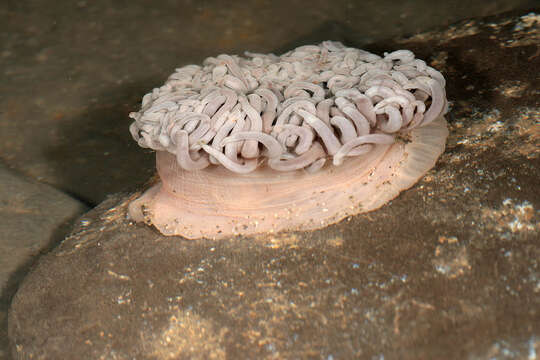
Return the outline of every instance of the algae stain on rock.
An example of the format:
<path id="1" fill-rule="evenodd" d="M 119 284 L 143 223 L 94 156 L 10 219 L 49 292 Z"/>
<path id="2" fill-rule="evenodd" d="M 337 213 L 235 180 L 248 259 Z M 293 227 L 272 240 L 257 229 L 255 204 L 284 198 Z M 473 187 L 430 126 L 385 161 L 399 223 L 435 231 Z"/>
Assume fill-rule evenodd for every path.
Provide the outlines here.
<path id="1" fill-rule="evenodd" d="M 161 360 L 170 359 L 187 358 L 196 360 L 201 359 L 221 360 L 226 358 L 226 352 L 222 345 L 225 336 L 228 330 L 224 328 L 217 332 L 213 323 L 209 320 L 203 318 L 189 310 L 185 311 L 180 310 L 168 318 L 168 325 L 158 337 L 150 341 L 149 355 Z"/>

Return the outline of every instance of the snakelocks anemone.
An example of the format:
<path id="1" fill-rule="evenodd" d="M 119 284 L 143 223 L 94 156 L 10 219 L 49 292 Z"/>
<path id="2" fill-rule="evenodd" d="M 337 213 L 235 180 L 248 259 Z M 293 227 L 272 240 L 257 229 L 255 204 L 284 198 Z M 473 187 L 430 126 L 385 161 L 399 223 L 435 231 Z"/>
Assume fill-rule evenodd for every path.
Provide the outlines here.
<path id="1" fill-rule="evenodd" d="M 245 52 L 245 57 L 228 55 L 206 58 L 202 66 L 190 65 L 177 69 L 162 86 L 145 95 L 139 112 L 131 113 L 130 133 L 141 147 L 154 149 L 160 181 L 129 205 L 129 216 L 134 220 L 152 224 L 164 235 L 179 235 L 189 238 L 219 238 L 232 235 L 320 228 L 349 216 L 376 209 L 397 196 L 401 191 L 410 187 L 432 167 L 444 149 L 448 131 L 443 116 L 447 109 L 444 77 L 408 50 L 398 50 L 380 56 L 336 42 L 326 41 L 319 45 L 301 46 L 280 56 Z"/>

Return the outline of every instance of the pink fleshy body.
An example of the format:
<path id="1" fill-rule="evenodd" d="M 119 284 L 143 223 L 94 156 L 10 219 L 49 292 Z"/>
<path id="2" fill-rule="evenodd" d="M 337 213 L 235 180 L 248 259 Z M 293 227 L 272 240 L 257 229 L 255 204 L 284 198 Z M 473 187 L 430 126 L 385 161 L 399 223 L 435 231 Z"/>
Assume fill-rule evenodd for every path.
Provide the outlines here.
<path id="1" fill-rule="evenodd" d="M 179 166 L 174 155 L 165 151 L 157 151 L 157 168 L 161 181 L 148 190 L 128 207 L 130 216 L 134 221 L 144 221 L 155 226 L 163 235 L 179 235 L 189 239 L 204 238 L 217 239 L 233 235 L 248 235 L 266 232 L 277 232 L 287 230 L 309 230 L 321 228 L 339 221 L 348 216 L 375 210 L 396 197 L 402 191 L 411 187 L 430 169 L 435 165 L 437 159 L 444 150 L 448 132 L 445 119 L 442 115 L 429 124 L 410 130 L 405 141 L 398 140 L 392 145 L 377 144 L 367 155 L 348 158 L 339 166 L 327 165 L 312 174 L 302 169 L 289 172 L 278 172 L 265 166 L 247 174 L 236 174 L 222 167 L 209 167 L 201 170 L 187 171 Z"/>
<path id="2" fill-rule="evenodd" d="M 129 215 L 133 220 L 153 225 L 164 235 L 178 235 L 187 238 L 222 238 L 226 236 L 321 228 L 349 216 L 377 209 L 417 182 L 435 163 L 444 150 L 448 133 L 444 117 L 447 107 L 444 76 L 408 50 L 397 50 L 380 56 L 336 42 L 326 41 L 318 45 L 301 46 L 279 56 L 271 54 L 221 55 L 204 60 L 202 66 L 190 65 L 177 69 L 162 86 L 144 95 L 140 111 L 129 114 L 134 120 L 129 129 L 139 146 L 156 150 L 156 163 L 160 181 L 129 205 Z"/>

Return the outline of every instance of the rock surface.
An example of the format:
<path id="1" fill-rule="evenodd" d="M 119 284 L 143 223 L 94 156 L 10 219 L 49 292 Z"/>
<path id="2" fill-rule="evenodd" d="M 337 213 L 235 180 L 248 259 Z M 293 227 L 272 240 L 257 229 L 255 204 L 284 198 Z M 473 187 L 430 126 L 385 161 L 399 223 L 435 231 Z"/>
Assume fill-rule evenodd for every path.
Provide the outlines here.
<path id="1" fill-rule="evenodd" d="M 69 232 L 72 220 L 88 209 L 85 205 L 65 194 L 49 186 L 38 183 L 12 171 L 0 162 L 0 328 L 0 359 L 8 354 L 2 349 L 8 349 L 7 322 L 8 306 L 16 290 L 18 284 L 23 278 L 29 267 L 40 252 L 46 252 L 51 246 L 59 241 Z"/>
<path id="2" fill-rule="evenodd" d="M 125 221 L 126 205 L 135 196 L 110 198 L 83 218 L 70 236 L 48 255 L 44 256 L 19 288 L 10 309 L 9 332 L 14 358 L 93 359 L 164 359 L 289 358 L 446 359 L 537 358 L 540 347 L 540 195 L 537 188 L 540 175 L 539 81 L 540 55 L 538 50 L 540 14 L 528 14 L 463 22 L 449 28 L 367 48 L 374 52 L 407 47 L 446 75 L 448 96 L 454 103 L 448 117 L 451 132 L 447 149 L 436 166 L 420 183 L 378 211 L 350 218 L 322 230 L 210 241 L 161 236 L 155 229 Z"/>

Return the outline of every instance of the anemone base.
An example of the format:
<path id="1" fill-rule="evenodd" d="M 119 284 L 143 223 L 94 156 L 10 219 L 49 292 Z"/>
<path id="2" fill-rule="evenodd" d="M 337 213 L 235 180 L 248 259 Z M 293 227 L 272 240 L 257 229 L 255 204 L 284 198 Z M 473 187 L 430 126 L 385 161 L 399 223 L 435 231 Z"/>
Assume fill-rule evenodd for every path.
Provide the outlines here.
<path id="1" fill-rule="evenodd" d="M 444 150 L 448 132 L 445 119 L 441 116 L 431 123 L 411 131 L 407 142 L 399 141 L 391 145 L 376 145 L 368 155 L 348 159 L 340 166 L 327 165 L 314 174 L 301 170 L 282 173 L 263 167 L 249 174 L 235 174 L 222 167 L 214 167 L 196 171 L 185 171 L 177 164 L 175 155 L 161 151 L 156 154 L 157 169 L 161 180 L 129 205 L 129 215 L 133 220 L 154 225 L 163 235 L 179 235 L 189 239 L 206 238 L 217 239 L 233 235 L 249 235 L 254 233 L 318 229 L 337 222 L 348 216 L 375 210 L 396 197 L 402 191 L 409 188 L 433 167 Z"/>

